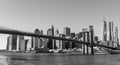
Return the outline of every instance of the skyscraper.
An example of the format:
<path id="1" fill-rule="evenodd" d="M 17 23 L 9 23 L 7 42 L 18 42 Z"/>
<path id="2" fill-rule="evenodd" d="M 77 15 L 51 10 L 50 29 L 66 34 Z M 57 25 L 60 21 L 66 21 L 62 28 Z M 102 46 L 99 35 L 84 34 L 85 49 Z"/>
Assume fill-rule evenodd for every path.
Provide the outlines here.
<path id="1" fill-rule="evenodd" d="M 108 46 L 107 41 L 107 22 L 106 21 L 102 21 L 104 22 L 103 29 L 103 44 L 107 46 Z"/>
<path id="2" fill-rule="evenodd" d="M 48 39 L 48 42 L 47 47 L 50 49 L 54 49 L 55 47 L 55 42 L 54 44 L 55 40 L 53 39 Z M 52 36 L 54 36 L 54 26 L 52 24 L 52 28 L 48 29 L 47 31 L 47 35 Z"/>
<path id="3" fill-rule="evenodd" d="M 118 33 L 118 27 L 115 27 L 115 35 L 114 39 L 115 43 L 114 47 L 118 47 L 119 46 L 119 42 Z"/>
<path id="4" fill-rule="evenodd" d="M 63 32 L 66 36 L 70 36 L 70 28 L 68 27 L 64 27 L 64 31 Z"/>
<path id="5" fill-rule="evenodd" d="M 63 33 L 65 36 L 65 38 L 70 38 L 70 32 L 71 34 L 70 29 L 69 27 L 64 27 L 63 29 Z M 66 49 L 68 49 L 72 47 L 71 44 L 73 43 L 66 41 L 65 40 L 65 45 Z"/>
<path id="6" fill-rule="evenodd" d="M 113 47 L 113 35 L 114 37 L 113 32 L 113 22 L 109 22 L 109 46 L 112 47 Z"/>

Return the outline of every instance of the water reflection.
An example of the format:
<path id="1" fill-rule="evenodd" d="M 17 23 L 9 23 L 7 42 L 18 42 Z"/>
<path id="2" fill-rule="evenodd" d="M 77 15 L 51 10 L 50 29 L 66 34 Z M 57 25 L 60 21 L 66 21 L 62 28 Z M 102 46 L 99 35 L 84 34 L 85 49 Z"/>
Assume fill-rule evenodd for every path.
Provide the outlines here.
<path id="1" fill-rule="evenodd" d="M 78 55 L 74 54 L 76 55 L 66 54 L 37 54 L 33 55 L 12 55 L 0 56 L 0 65 L 120 65 L 120 55 Z"/>
<path id="2" fill-rule="evenodd" d="M 9 58 L 5 57 L 7 56 L 2 56 L 1 54 L 0 59 L 0 65 L 9 65 L 9 60 L 10 62 Z"/>

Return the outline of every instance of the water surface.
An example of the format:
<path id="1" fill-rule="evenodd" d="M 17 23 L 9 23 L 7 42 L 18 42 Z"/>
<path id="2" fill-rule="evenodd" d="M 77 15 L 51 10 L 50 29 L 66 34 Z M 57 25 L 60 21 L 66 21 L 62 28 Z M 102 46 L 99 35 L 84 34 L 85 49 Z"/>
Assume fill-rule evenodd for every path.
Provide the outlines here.
<path id="1" fill-rule="evenodd" d="M 3 55 L 3 53 L 0 57 L 0 65 L 120 65 L 120 55 L 89 55 L 73 54 L 54 54 L 50 53 L 52 54 L 15 54 Z"/>

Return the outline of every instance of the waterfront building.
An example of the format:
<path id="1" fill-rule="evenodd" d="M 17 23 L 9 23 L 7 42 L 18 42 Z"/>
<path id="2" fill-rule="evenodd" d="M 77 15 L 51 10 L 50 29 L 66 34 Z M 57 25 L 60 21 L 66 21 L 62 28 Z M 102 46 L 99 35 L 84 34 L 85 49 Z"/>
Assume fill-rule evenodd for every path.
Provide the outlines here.
<path id="1" fill-rule="evenodd" d="M 25 39 L 25 46 L 23 48 L 26 52 L 27 50 L 27 45 L 29 40 L 27 39 Z"/>
<path id="2" fill-rule="evenodd" d="M 32 42 L 32 38 L 28 39 L 25 39 L 25 45 L 28 45 L 24 48 L 26 48 L 26 51 L 36 50 L 38 48 L 32 48 L 31 44 L 32 44 L 31 40 Z"/>
<path id="3" fill-rule="evenodd" d="M 44 43 L 43 48 L 49 48 L 48 45 L 49 39 L 45 38 L 43 40 L 43 45 Z"/>
<path id="4" fill-rule="evenodd" d="M 60 48 L 61 50 L 66 48 L 65 43 L 65 41 L 61 40 L 59 40 Z M 59 34 L 59 37 L 61 37 L 65 38 L 65 35 L 63 34 Z"/>
<path id="5" fill-rule="evenodd" d="M 94 39 L 94 43 L 98 44 L 98 36 L 95 36 Z"/>
<path id="6" fill-rule="evenodd" d="M 60 49 L 60 44 L 59 40 L 55 40 L 56 48 L 54 49 Z M 55 36 L 59 37 L 59 31 L 58 28 L 55 32 Z"/>
<path id="7" fill-rule="evenodd" d="M 7 38 L 7 41 L 6 50 L 11 50 L 11 46 L 12 46 L 9 41 L 11 41 L 9 39 L 9 35 Z"/>
<path id="8" fill-rule="evenodd" d="M 83 32 L 79 32 L 78 39 L 79 41 L 83 41 Z M 82 44 L 79 44 L 77 45 L 79 49 L 80 47 L 82 50 Z"/>
<path id="9" fill-rule="evenodd" d="M 31 37 L 31 50 L 34 50 L 34 37 Z"/>
<path id="10" fill-rule="evenodd" d="M 41 36 L 42 35 L 44 34 L 42 29 L 40 32 Z"/>
<path id="11" fill-rule="evenodd" d="M 38 37 L 34 37 L 33 40 L 33 48 L 39 48 L 40 40 L 40 38 Z M 36 34 L 40 34 L 40 33 L 39 29 L 35 29 L 34 33 Z"/>
<path id="12" fill-rule="evenodd" d="M 118 47 L 119 46 L 119 42 L 118 33 L 118 27 L 115 27 L 115 32 L 114 43 L 115 41 L 114 47 Z"/>
<path id="13" fill-rule="evenodd" d="M 8 50 L 9 51 L 17 50 L 17 35 L 9 35 L 8 39 L 6 40 L 8 40 L 7 44 Z"/>
<path id="14" fill-rule="evenodd" d="M 72 33 L 70 34 L 72 39 L 75 37 L 75 33 Z"/>
<path id="15" fill-rule="evenodd" d="M 47 47 L 50 49 L 53 49 L 52 45 L 53 47 L 52 41 L 53 43 L 52 39 L 48 39 Z M 52 30 L 50 29 L 47 30 L 47 35 L 52 36 Z"/>
<path id="16" fill-rule="evenodd" d="M 71 39 L 74 39 L 75 41 L 76 37 L 76 34 L 74 33 L 69 34 L 71 35 Z M 76 44 L 78 43 L 72 42 L 72 48 L 76 48 Z"/>
<path id="17" fill-rule="evenodd" d="M 39 41 L 38 47 L 39 46 L 38 48 L 42 48 L 43 44 L 43 38 L 40 38 Z"/>
<path id="18" fill-rule="evenodd" d="M 84 32 L 79 32 L 78 39 L 81 39 L 82 37 L 82 33 Z"/>
<path id="19" fill-rule="evenodd" d="M 40 40 L 39 48 L 43 48 L 44 46 L 44 38 L 40 38 L 39 42 Z M 41 30 L 40 33 L 40 35 L 43 35 L 43 30 Z"/>
<path id="20" fill-rule="evenodd" d="M 19 35 L 17 37 L 17 51 L 24 51 L 23 48 L 25 44 L 24 37 L 25 36 Z"/>

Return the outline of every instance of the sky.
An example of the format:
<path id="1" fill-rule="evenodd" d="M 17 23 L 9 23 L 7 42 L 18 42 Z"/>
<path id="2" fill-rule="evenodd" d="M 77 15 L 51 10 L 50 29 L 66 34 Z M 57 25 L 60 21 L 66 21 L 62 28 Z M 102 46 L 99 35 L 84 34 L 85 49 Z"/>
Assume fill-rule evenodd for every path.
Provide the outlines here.
<path id="1" fill-rule="evenodd" d="M 75 32 L 77 33 L 81 31 L 83 27 L 84 28 L 88 28 L 90 26 L 88 25 L 93 25 L 95 30 L 95 34 L 97 37 L 98 35 L 101 40 L 102 38 L 102 34 L 103 30 L 102 28 L 104 19 L 109 22 L 113 21 L 114 22 L 114 26 L 116 26 L 120 29 L 119 24 L 120 26 L 120 0 L 0 0 L 0 26 L 4 26 L 10 28 L 22 31 L 25 31 L 32 32 L 37 28 L 44 31 L 44 34 L 46 34 L 47 29 L 52 27 L 50 26 L 53 25 L 54 25 L 55 29 L 59 29 L 59 32 L 62 33 L 63 33 L 63 27 L 69 27 L 71 28 L 71 32 Z M 7 36 L 9 35 L 1 34 L 0 35 L 0 49 L 4 49 L 6 48 L 7 40 Z M 118 31 L 120 32 L 120 30 Z M 120 35 L 119 36 L 120 38 Z"/>

